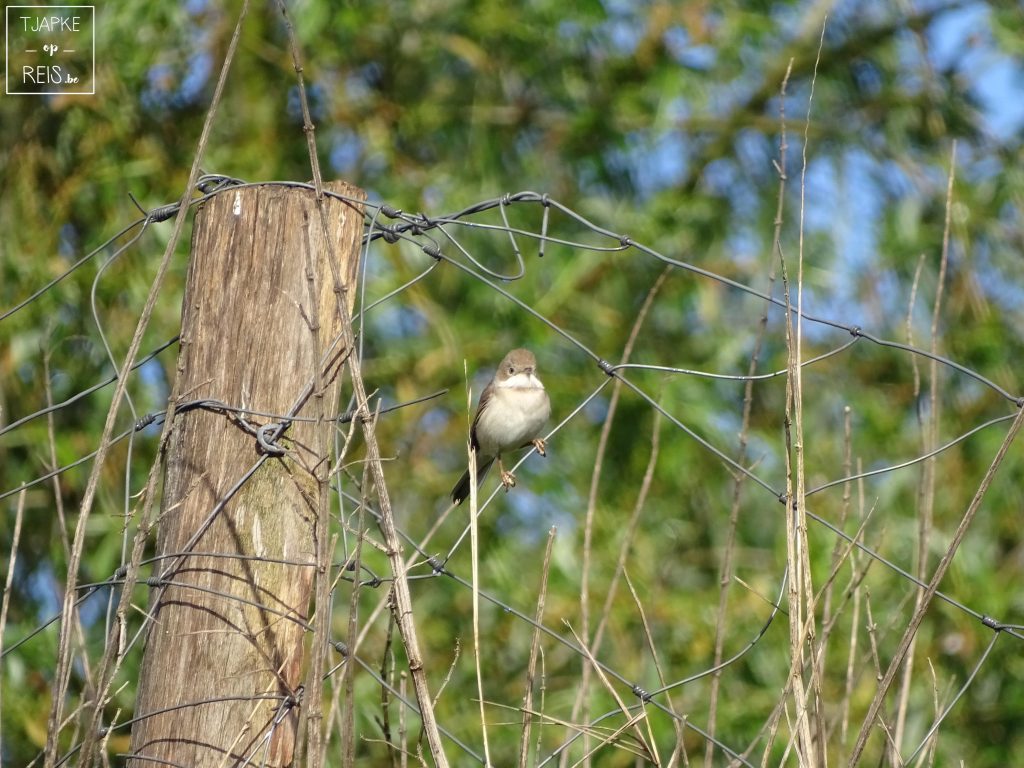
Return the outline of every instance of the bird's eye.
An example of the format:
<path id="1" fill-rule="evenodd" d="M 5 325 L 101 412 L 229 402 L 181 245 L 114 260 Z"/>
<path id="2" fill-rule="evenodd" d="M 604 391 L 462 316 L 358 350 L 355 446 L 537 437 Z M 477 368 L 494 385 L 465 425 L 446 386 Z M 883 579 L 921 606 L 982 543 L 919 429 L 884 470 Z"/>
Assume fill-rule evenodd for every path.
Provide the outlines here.
<path id="1" fill-rule="evenodd" d="M 514 368 L 513 366 L 509 366 L 508 371 L 509 375 L 513 375 L 514 373 Z"/>

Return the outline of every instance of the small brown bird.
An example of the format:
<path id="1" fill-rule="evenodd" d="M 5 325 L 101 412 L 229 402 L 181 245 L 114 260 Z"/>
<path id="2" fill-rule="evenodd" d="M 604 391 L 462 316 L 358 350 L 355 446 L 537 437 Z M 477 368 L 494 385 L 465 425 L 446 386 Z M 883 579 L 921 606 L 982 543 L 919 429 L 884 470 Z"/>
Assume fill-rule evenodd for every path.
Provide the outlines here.
<path id="1" fill-rule="evenodd" d="M 481 483 L 493 462 L 497 460 L 503 485 L 507 490 L 515 485 L 515 477 L 502 465 L 502 454 L 532 444 L 545 456 L 545 442 L 538 437 L 550 414 L 550 401 L 542 383 L 536 374 L 536 359 L 531 351 L 524 349 L 515 349 L 508 353 L 499 365 L 494 377 L 481 394 L 470 432 L 471 446 L 477 457 L 477 486 Z M 468 468 L 451 492 L 452 503 L 459 504 L 470 495 L 470 474 Z"/>

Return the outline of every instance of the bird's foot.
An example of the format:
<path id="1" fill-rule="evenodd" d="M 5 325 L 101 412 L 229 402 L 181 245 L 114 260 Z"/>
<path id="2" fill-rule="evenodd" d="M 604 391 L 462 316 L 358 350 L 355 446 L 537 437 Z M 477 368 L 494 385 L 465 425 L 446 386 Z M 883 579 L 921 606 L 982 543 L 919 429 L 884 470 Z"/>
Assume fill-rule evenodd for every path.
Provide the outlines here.
<path id="1" fill-rule="evenodd" d="M 532 441 L 533 446 L 534 446 L 539 454 L 546 457 L 546 442 L 542 438 L 538 438 Z"/>
<path id="2" fill-rule="evenodd" d="M 503 486 L 507 492 L 516 485 L 516 481 L 512 472 L 502 469 L 500 477 Z"/>

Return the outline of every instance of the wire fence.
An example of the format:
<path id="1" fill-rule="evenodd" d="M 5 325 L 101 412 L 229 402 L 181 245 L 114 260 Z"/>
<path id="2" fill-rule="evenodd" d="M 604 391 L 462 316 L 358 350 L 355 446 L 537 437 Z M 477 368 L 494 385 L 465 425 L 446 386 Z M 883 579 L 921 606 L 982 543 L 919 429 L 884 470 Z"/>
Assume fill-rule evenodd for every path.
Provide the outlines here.
<path id="1" fill-rule="evenodd" d="M 915 275 L 903 340 L 822 310 L 797 310 L 794 269 L 760 289 L 601 225 L 544 194 L 521 192 L 488 199 L 449 214 L 406 213 L 385 204 L 365 204 L 364 248 L 354 321 L 358 363 L 380 409 L 377 431 L 405 556 L 439 731 L 455 764 L 682 764 L 702 756 L 706 765 L 815 764 L 812 755 L 856 762 L 863 749 L 892 765 L 944 764 L 964 748 L 964 729 L 993 709 L 1019 718 L 1011 691 L 1021 628 L 1005 617 L 1017 608 L 1008 596 L 979 595 L 965 578 L 1012 558 L 967 530 L 994 526 L 985 495 L 1012 500 L 1019 464 L 1000 465 L 1024 400 L 994 376 L 913 342 Z M 88 547 L 106 554 L 77 563 L 71 555 L 75 508 L 85 494 L 83 474 L 99 451 L 96 415 L 106 410 L 133 324 L 115 307 L 126 255 L 151 248 L 154 230 L 179 212 L 173 203 L 149 211 L 0 315 L 0 335 L 13 340 L 41 302 L 76 307 L 89 269 L 90 348 L 107 372 L 90 387 L 58 394 L 80 349 L 64 354 L 59 324 L 40 343 L 39 363 L 22 354 L 23 410 L 35 389 L 36 410 L 2 413 L 0 448 L 7 566 L 3 608 L 3 740 L 20 748 L 39 740 L 38 717 L 16 711 L 27 699 L 13 693 L 37 676 L 47 688 L 71 680 L 54 764 L 72 763 L 91 725 L 86 715 L 107 657 L 115 659 L 114 685 L 101 703 L 98 737 L 109 755 L 127 758 L 127 733 L 145 712 L 131 712 L 142 640 L 151 628 L 145 597 L 168 573 L 137 510 L 146 475 L 163 460 L 156 442 L 171 384 L 177 336 L 153 337 L 124 375 L 126 393 L 96 492 L 105 514 L 93 518 Z M 332 472 L 331 633 L 323 748 L 330 757 L 354 727 L 361 755 L 396 761 L 425 754 L 388 596 L 394 577 L 382 541 L 358 516 L 379 517 L 347 428 L 360 410 L 353 399 L 335 416 L 337 453 L 347 459 Z M 528 333 L 555 406 L 545 461 L 528 452 L 516 464 L 521 483 L 507 495 L 495 482 L 481 486 L 478 520 L 444 502 L 447 483 L 461 470 L 467 409 L 461 388 L 479 391 L 514 333 Z M 461 293 L 506 319 L 510 338 L 453 340 L 442 354 L 422 349 L 438 333 L 430 314 Z M 296 416 L 255 411 L 245 403 L 184 397 L 173 404 L 176 415 L 197 409 L 232 415 L 274 458 L 276 438 Z M 673 352 L 679 334 L 700 333 L 693 305 L 708 296 L 733 333 L 704 346 L 718 370 L 701 369 Z M 301 690 L 270 696 L 278 711 L 243 762 L 262 765 L 275 728 L 305 701 Z M 588 325 L 572 309 L 617 296 L 629 329 Z M 876 409 L 905 410 L 899 434 L 859 442 L 857 427 Z M 584 260 L 590 277 L 629 272 L 636 279 L 568 291 L 557 283 Z M 246 186 L 241 180 L 211 174 L 199 180 L 192 204 Z M 803 403 L 792 411 L 796 368 L 786 364 L 799 328 Z M 54 638 L 61 621 L 74 626 L 73 650 L 60 659 Z M 468 347 L 482 370 L 466 379 L 454 350 Z M 430 357 L 437 381 L 400 370 Z M 173 316 L 181 288 L 171 284 L 158 301 Z M 137 610 L 125 621 L 114 608 L 125 592 Z M 355 726 L 342 722 L 345 697 L 356 704 Z M 71 613 L 61 609 L 66 584 L 75 585 Z M 800 410 L 829 423 L 807 421 L 794 440 Z M 350 665 L 359 668 L 347 693 L 340 679 Z"/>

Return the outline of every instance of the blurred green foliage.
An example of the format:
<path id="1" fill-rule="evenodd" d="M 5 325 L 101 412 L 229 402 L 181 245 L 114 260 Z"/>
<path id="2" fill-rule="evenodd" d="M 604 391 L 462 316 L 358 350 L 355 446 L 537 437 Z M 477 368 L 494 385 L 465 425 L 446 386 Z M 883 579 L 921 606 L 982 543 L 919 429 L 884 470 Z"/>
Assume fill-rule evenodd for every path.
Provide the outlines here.
<path id="1" fill-rule="evenodd" d="M 953 144 L 957 145 L 948 266 L 936 330 L 935 349 L 1016 394 L 1022 329 L 1022 116 L 1022 17 L 1018 3 L 598 2 L 420 0 L 382 3 L 307 1 L 288 4 L 297 31 L 324 176 L 350 180 L 396 208 L 438 215 L 521 188 L 545 192 L 600 225 L 701 269 L 781 295 L 773 239 L 779 191 L 780 108 L 785 107 L 788 145 L 780 243 L 794 278 L 804 199 L 804 300 L 809 312 L 929 349 Z M 748 482 L 739 496 L 733 579 L 725 614 L 717 610 L 735 483 L 729 467 L 627 389 L 621 395 L 598 488 L 590 551 L 583 553 L 584 517 L 609 388 L 553 436 L 548 460 L 530 458 L 512 495 L 501 494 L 481 518 L 481 587 L 530 616 L 536 603 L 547 529 L 558 527 L 548 587 L 547 625 L 567 638 L 583 630 L 579 593 L 584 559 L 588 561 L 592 639 L 657 431 L 660 456 L 626 561 L 668 682 L 711 667 L 719 621 L 728 658 L 759 633 L 779 592 L 785 553 L 784 507 Z M 30 295 L 139 216 L 128 194 L 148 208 L 175 200 L 182 191 L 239 5 L 199 1 L 98 6 L 96 96 L 0 99 L 0 313 Z M 505 350 L 520 345 L 534 348 L 559 421 L 605 378 L 575 346 L 465 272 L 445 266 L 365 316 L 365 375 L 388 403 L 451 387 L 445 399 L 383 418 L 379 428 L 399 524 L 416 540 L 431 527 L 464 460 L 467 382 L 478 393 Z M 926 452 L 923 424 L 937 410 L 941 444 L 1013 407 L 966 375 L 863 341 L 804 371 L 807 476 L 811 488 L 844 475 L 844 408 L 850 408 L 852 469 L 891 466 Z M 0 326 L 0 427 L 107 378 L 122 360 L 170 229 L 156 224 L 100 274 L 116 243 Z M 311 178 L 294 73 L 279 11 L 260 2 L 249 13 L 203 167 L 251 181 Z M 618 362 L 644 298 L 665 266 L 635 250 L 605 253 L 549 244 L 542 262 L 523 238 L 526 275 L 503 288 L 606 359 Z M 708 372 L 744 374 L 757 338 L 763 302 L 690 272 L 675 268 L 654 301 L 631 360 Z M 876 562 L 867 569 L 855 614 L 845 595 L 851 562 L 837 576 L 833 603 L 842 603 L 821 685 L 830 756 L 842 765 L 875 686 L 874 641 L 883 670 L 914 607 L 911 585 Z M 1022 462 L 1014 448 L 942 588 L 978 612 L 1020 624 Z M 88 465 L 28 491 L 3 644 L 6 649 L 52 615 L 59 603 L 67 552 Z M 1024 673 L 1018 641 L 1003 636 L 939 732 L 936 765 L 1006 766 L 1024 751 Z M 438 705 L 440 722 L 480 750 L 468 590 L 441 576 L 414 582 L 413 593 L 433 688 L 452 674 Z M 919 465 L 854 484 L 847 518 L 840 486 L 811 497 L 810 508 L 852 534 L 870 511 L 864 542 L 913 572 L 928 471 Z M 940 707 L 964 684 L 991 636 L 976 620 L 941 602 L 931 609 L 916 644 L 903 751 L 916 747 Z M 94 451 L 111 397 L 109 386 L 52 415 L 29 423 L 0 436 L 0 494 L 65 463 Z M 757 646 L 722 674 L 715 734 L 739 752 L 754 742 L 780 697 L 789 665 L 786 617 L 780 615 Z M 38 754 L 44 739 L 57 634 L 52 627 L 3 658 L 2 764 L 21 766 Z M 134 528 L 127 519 L 156 450 L 151 429 L 115 449 L 104 471 L 79 582 L 102 581 L 117 569 Z M 744 383 L 636 370 L 627 376 L 681 422 L 729 456 L 738 456 Z M 1005 432 L 1002 426 L 981 431 L 936 458 L 929 568 L 934 568 Z M 510 708 L 521 703 L 532 628 L 489 605 L 480 620 L 486 698 Z M 784 376 L 754 385 L 746 462 L 776 490 L 785 488 Z M 660 687 L 638 608 L 620 580 L 599 658 L 646 689 Z M 543 640 L 544 712 L 569 721 L 585 661 L 547 637 Z M 413 246 L 380 244 L 369 251 L 366 304 L 418 275 L 430 261 Z M 173 346 L 133 377 L 117 432 L 165 403 L 175 365 Z M 150 351 L 177 334 L 188 243 L 180 246 L 142 349 Z M 384 765 L 379 686 L 360 673 L 356 707 L 360 760 Z M 466 249 L 498 272 L 512 270 L 507 236 L 452 228 Z M 512 764 L 521 715 L 492 707 L 488 734 L 496 764 Z M 673 706 L 700 727 L 708 727 L 709 679 L 705 677 L 672 690 Z M 102 650 L 107 596 L 102 593 L 81 608 L 84 657 L 95 662 Z M 781 311 L 769 312 L 758 372 L 783 371 L 786 353 Z M 106 720 L 131 716 L 139 649 L 126 660 Z M 828 578 L 836 537 L 816 526 L 809 531 L 816 585 Z M 806 326 L 805 360 L 850 340 L 842 331 Z M 9 562 L 17 497 L 0 500 L 0 561 Z M 383 657 L 382 622 L 359 651 L 373 669 L 404 662 Z M 666 761 L 675 739 L 668 717 L 651 711 L 653 738 Z M 460 509 L 427 549 L 447 553 L 468 519 Z M 596 242 L 582 227 L 553 213 L 550 235 Z M 594 680 L 582 722 L 616 707 Z M 539 232 L 541 208 L 511 209 L 512 224 Z M 634 765 L 627 750 L 605 745 L 594 765 Z M 536 735 L 546 756 L 569 732 L 549 723 Z M 885 736 L 874 733 L 865 764 L 884 764 Z M 705 740 L 687 730 L 684 748 L 694 761 L 706 752 Z M 469 550 L 464 542 L 448 566 L 468 578 Z M 81 664 L 72 675 L 72 702 L 88 695 Z M 348 597 L 335 600 L 337 638 L 344 637 Z M 360 479 L 362 448 L 356 446 L 346 472 Z M 766 762 L 783 761 L 785 725 Z M 368 567 L 386 577 L 386 561 L 367 551 Z M 128 749 L 123 731 L 108 743 L 112 756 Z M 857 643 L 849 689 L 845 670 L 852 636 Z M 384 594 L 364 589 L 363 616 Z"/>

